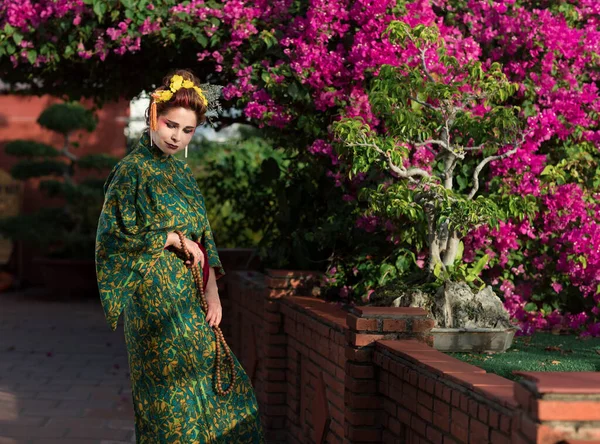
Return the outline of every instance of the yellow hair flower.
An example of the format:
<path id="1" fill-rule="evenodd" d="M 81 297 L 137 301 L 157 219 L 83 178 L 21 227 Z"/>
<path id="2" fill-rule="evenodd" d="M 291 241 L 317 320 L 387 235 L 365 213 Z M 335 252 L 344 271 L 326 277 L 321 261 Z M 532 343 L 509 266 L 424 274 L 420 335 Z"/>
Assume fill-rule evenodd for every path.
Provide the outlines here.
<path id="1" fill-rule="evenodd" d="M 204 105 L 204 106 L 208 106 L 208 102 L 206 98 L 203 93 L 202 89 L 201 88 L 197 86 L 193 86 L 194 89 L 200 97 Z"/>
<path id="2" fill-rule="evenodd" d="M 189 80 L 184 80 L 186 81 L 183 81 L 182 87 L 187 89 L 195 87 L 193 82 Z"/>
<path id="3" fill-rule="evenodd" d="M 180 89 L 181 88 L 184 81 L 182 76 L 178 75 L 174 75 L 171 79 L 170 85 L 170 89 L 173 93 Z"/>
<path id="4" fill-rule="evenodd" d="M 168 90 L 161 90 L 153 93 L 152 95 L 156 102 L 164 102 L 168 101 L 172 98 L 173 94 L 174 93 Z"/>

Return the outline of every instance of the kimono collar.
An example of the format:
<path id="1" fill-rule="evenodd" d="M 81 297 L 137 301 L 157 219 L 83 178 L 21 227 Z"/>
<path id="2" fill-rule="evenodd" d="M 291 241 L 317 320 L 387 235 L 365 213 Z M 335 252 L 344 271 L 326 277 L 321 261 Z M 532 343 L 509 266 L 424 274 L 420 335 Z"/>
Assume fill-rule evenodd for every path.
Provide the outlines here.
<path id="1" fill-rule="evenodd" d="M 149 131 L 145 131 L 142 135 L 139 142 L 139 146 L 146 148 L 151 154 L 154 159 L 162 162 L 166 162 L 170 160 L 172 156 L 170 154 L 166 154 L 160 150 L 156 143 L 152 143 L 150 146 L 150 140 Z"/>

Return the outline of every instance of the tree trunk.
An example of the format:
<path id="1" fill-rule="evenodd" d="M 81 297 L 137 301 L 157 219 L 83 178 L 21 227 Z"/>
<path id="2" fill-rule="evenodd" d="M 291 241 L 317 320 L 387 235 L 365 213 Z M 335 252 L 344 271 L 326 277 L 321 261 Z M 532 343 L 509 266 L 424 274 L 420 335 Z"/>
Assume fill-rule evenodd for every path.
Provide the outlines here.
<path id="1" fill-rule="evenodd" d="M 458 235 L 456 231 L 453 231 L 449 239 L 447 244 L 447 248 L 444 254 L 443 262 L 445 266 L 450 266 L 454 264 L 458 252 L 458 248 L 461 240 Z"/>

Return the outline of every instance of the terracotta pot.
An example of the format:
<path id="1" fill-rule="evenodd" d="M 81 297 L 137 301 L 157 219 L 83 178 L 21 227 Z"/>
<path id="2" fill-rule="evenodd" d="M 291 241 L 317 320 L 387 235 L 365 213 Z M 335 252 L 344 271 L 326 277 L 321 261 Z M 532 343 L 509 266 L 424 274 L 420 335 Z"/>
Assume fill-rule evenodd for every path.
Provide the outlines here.
<path id="1" fill-rule="evenodd" d="M 39 268 L 44 287 L 54 296 L 62 298 L 77 297 L 98 297 L 98 291 L 95 266 L 94 260 L 58 259 L 38 257 L 34 259 L 34 263 Z"/>

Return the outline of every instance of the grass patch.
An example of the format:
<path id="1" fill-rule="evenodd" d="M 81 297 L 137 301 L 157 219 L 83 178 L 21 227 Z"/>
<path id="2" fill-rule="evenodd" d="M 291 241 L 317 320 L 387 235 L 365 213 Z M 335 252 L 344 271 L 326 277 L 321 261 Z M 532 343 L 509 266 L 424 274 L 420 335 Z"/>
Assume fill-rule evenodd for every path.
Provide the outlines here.
<path id="1" fill-rule="evenodd" d="M 516 337 L 511 348 L 504 353 L 492 354 L 447 353 L 460 360 L 481 368 L 487 371 L 512 380 L 516 380 L 520 378 L 511 373 L 516 370 L 523 371 L 576 372 L 589 371 L 600 371 L 600 338 L 588 338 L 580 339 L 575 336 L 567 336 L 553 335 L 549 333 L 538 333 L 529 337 Z"/>

